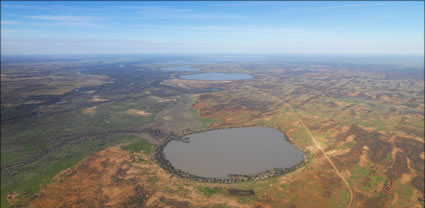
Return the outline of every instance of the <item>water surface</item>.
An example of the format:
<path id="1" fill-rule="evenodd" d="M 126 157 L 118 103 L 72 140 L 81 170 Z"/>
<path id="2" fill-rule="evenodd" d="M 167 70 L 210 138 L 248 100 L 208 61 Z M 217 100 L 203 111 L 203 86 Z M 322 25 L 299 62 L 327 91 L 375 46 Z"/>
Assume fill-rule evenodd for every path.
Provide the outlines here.
<path id="1" fill-rule="evenodd" d="M 221 88 L 196 88 L 198 89 L 193 89 L 192 92 L 195 93 L 210 92 L 216 92 L 224 90 Z"/>
<path id="2" fill-rule="evenodd" d="M 172 141 L 164 147 L 164 153 L 175 168 L 191 173 L 198 176 L 221 178 L 228 178 L 228 174 L 253 174 L 276 168 L 289 168 L 294 166 L 302 161 L 305 153 L 287 141 L 282 133 L 276 129 L 260 127 L 249 127 L 247 128 L 238 128 L 214 130 L 188 135 L 190 139 L 190 143 L 185 143 L 178 141 Z"/>
<path id="3" fill-rule="evenodd" d="M 237 80 L 241 80 L 252 79 L 253 77 L 252 75 L 243 73 L 200 73 L 198 74 L 183 75 L 179 77 L 188 80 L 199 80 L 214 81 L 218 81 Z"/>

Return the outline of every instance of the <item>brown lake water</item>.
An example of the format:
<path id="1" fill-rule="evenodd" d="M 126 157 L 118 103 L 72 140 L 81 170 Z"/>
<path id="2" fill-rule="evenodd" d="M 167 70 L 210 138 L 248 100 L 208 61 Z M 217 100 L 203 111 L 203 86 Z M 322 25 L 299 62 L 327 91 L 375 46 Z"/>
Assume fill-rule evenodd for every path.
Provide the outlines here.
<path id="1" fill-rule="evenodd" d="M 164 153 L 175 168 L 185 171 L 198 176 L 221 178 L 228 178 L 228 174 L 253 174 L 276 168 L 289 168 L 295 166 L 303 160 L 305 153 L 286 140 L 284 135 L 279 131 L 273 128 L 255 127 L 248 127 L 246 128 L 237 128 L 214 130 L 188 135 L 190 139 L 190 143 L 185 143 L 178 141 L 170 141 L 164 148 Z"/>

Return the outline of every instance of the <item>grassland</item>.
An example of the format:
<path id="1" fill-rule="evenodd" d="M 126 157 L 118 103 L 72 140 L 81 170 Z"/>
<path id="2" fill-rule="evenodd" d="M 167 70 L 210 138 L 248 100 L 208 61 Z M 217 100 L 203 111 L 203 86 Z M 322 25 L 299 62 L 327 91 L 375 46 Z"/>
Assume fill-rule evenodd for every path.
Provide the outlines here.
<path id="1" fill-rule="evenodd" d="M 392 206 L 401 202 L 406 203 L 413 200 L 412 206 L 421 206 L 423 197 L 423 186 L 418 186 L 416 181 L 422 180 L 423 170 L 423 158 L 419 160 L 419 155 L 423 154 L 423 93 L 423 80 L 405 76 L 394 79 L 389 72 L 375 72 L 361 73 L 355 70 L 349 71 L 327 68 L 309 70 L 305 73 L 298 74 L 303 68 L 300 65 L 296 76 L 290 67 L 268 73 L 246 70 L 239 70 L 253 73 L 257 80 L 224 84 L 226 90 L 213 95 L 200 97 L 195 107 L 203 117 L 223 120 L 222 126 L 249 125 L 264 125 L 284 130 L 296 145 L 303 149 L 313 150 L 313 162 L 309 164 L 309 172 L 317 172 L 313 175 L 321 175 L 322 170 L 318 172 L 313 170 L 317 165 L 329 167 L 313 146 L 306 132 L 294 118 L 299 117 L 308 127 L 333 160 L 354 189 L 355 207 Z M 318 192 L 327 193 L 335 193 L 341 186 L 328 186 L 320 182 L 327 180 L 321 177 L 314 193 L 308 193 L 303 189 L 292 195 L 312 197 Z M 416 186 L 415 194 L 401 197 L 392 184 L 402 180 L 404 176 L 403 184 L 412 188 Z M 395 160 L 397 151 L 406 152 L 412 151 L 410 159 L 407 155 L 403 160 Z M 288 103 L 289 109 L 282 104 L 277 106 L 276 97 Z M 301 187 L 312 186 L 311 181 L 300 180 Z M 320 198 L 315 203 L 307 206 L 317 206 L 320 201 L 324 207 L 326 199 Z M 360 166 L 368 175 L 357 175 Z M 417 161 L 416 165 L 408 166 L 407 161 Z M 308 205 L 303 201 L 298 201 L 298 205 Z M 404 125 L 405 118 L 412 123 Z M 304 175 L 300 174 L 299 178 L 311 178 Z M 224 65 L 220 70 L 227 70 Z M 406 144 L 412 142 L 412 147 Z"/>
<path id="2" fill-rule="evenodd" d="M 152 153 L 153 145 L 149 143 L 144 140 L 142 140 L 140 141 L 134 142 L 130 144 L 123 146 L 121 146 L 121 149 L 129 151 L 132 153 L 141 152 L 141 151 L 146 154 L 150 154 L 149 155 Z"/>
<path id="3" fill-rule="evenodd" d="M 171 105 L 171 102 L 159 102 L 150 96 L 155 95 L 161 97 L 174 93 L 172 89 L 165 90 L 157 88 L 150 78 L 141 78 L 141 74 L 150 72 L 130 70 L 134 76 L 122 76 L 113 71 L 102 70 L 103 74 L 91 75 L 96 71 L 103 68 L 100 62 L 82 66 L 77 63 L 69 64 L 59 63 L 52 67 L 47 63 L 34 63 L 32 64 L 17 64 L 2 65 L 2 97 L 2 116 L 1 136 L 2 140 L 1 153 L 1 194 L 1 207 L 7 207 L 8 194 L 18 206 L 21 202 L 31 198 L 58 173 L 70 167 L 74 166 L 80 161 L 90 155 L 111 145 L 129 141 L 127 136 L 142 130 L 147 124 L 151 123 L 157 113 Z M 60 93 L 55 92 L 67 85 L 67 89 Z M 128 93 L 122 94 L 122 88 L 126 89 Z M 80 70 L 68 70 L 73 66 Z M 62 84 L 51 83 L 52 79 Z M 31 87 L 36 83 L 40 88 Z M 39 94 L 38 88 L 45 90 Z M 21 78 L 25 70 L 25 79 Z M 149 112 L 142 115 L 138 112 Z M 148 87 L 150 94 L 146 93 Z"/>
<path id="4" fill-rule="evenodd" d="M 354 192 L 352 207 L 424 207 L 424 191 L 424 80 L 414 72 L 399 73 L 396 69 L 387 70 L 374 67 L 353 65 L 341 66 L 311 64 L 290 64 L 278 61 L 270 62 L 211 64 L 199 65 L 204 72 L 249 72 L 256 78 L 251 80 L 226 82 L 202 82 L 176 79 L 176 74 L 156 71 L 162 65 L 134 60 L 130 63 L 119 60 L 78 61 L 70 63 L 2 64 L 2 94 L 1 205 L 27 205 L 37 207 L 68 206 L 77 204 L 95 207 L 141 207 L 346 207 L 351 199 L 348 189 L 305 129 L 309 129 Z M 150 153 L 154 145 L 162 143 L 163 137 L 144 133 L 144 129 L 155 129 L 165 133 L 179 135 L 198 130 L 253 125 L 272 127 L 283 131 L 295 145 L 306 152 L 307 165 L 289 174 L 264 180 L 232 184 L 203 184 L 172 176 L 157 165 Z M 193 93 L 189 90 L 197 88 L 222 88 L 221 92 Z M 51 84 L 47 81 L 66 79 L 80 81 L 67 84 Z M 118 72 L 116 66 L 121 63 L 127 66 Z M 33 65 L 36 70 L 22 76 Z"/>

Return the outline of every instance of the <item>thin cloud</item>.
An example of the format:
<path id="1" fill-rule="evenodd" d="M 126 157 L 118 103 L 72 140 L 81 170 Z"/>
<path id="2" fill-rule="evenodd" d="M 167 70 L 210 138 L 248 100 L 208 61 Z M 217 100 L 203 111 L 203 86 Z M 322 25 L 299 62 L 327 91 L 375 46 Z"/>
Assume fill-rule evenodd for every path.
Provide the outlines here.
<path id="1" fill-rule="evenodd" d="M 80 21 L 92 21 L 96 18 L 89 16 L 74 16 L 50 15 L 46 15 L 42 16 L 30 16 L 27 18 L 38 20 L 45 20 L 62 21 L 75 21 L 73 22 Z"/>
<path id="2" fill-rule="evenodd" d="M 13 21 L 1 20 L 1 25 L 13 25 L 19 23 L 18 21 Z"/>
<path id="3" fill-rule="evenodd" d="M 228 14 L 216 13 L 208 13 L 202 12 L 202 13 L 189 9 L 185 9 L 172 7 L 154 6 L 137 6 L 133 7 L 119 7 L 125 9 L 129 9 L 136 10 L 139 18 L 146 19 L 245 19 L 246 17 L 244 16 Z"/>
<path id="4" fill-rule="evenodd" d="M 169 13 L 181 13 L 192 12 L 192 10 L 188 9 L 176 8 L 172 7 L 156 6 L 122 6 L 118 8 L 125 9 L 138 10 L 139 12 L 150 13 L 158 13 L 162 12 Z"/>
<path id="5" fill-rule="evenodd" d="M 49 9 L 49 10 L 53 8 L 51 7 L 43 6 L 27 5 L 15 5 L 9 4 L 5 3 L 7 4 L 2 4 L 2 6 L 0 7 L 5 8 L 18 9 L 22 9 L 39 10 L 45 10 Z"/>
<path id="6" fill-rule="evenodd" d="M 53 27 L 51 26 L 66 27 L 80 27 L 97 28 L 103 28 L 106 26 L 102 24 L 93 23 L 89 22 L 71 21 L 56 21 L 54 22 L 39 22 L 33 23 L 30 25 L 38 26 Z"/>
<path id="7" fill-rule="evenodd" d="M 281 13 L 300 12 L 308 12 L 325 10 L 340 9 L 359 8 L 377 7 L 384 6 L 397 6 L 402 5 L 402 2 L 380 2 L 376 3 L 367 3 L 357 4 L 359 3 L 348 4 L 332 5 L 328 6 L 308 7 L 299 7 L 287 8 L 281 11 Z"/>
<path id="8" fill-rule="evenodd" d="M 56 12 L 61 11 L 65 12 L 76 11 L 95 11 L 107 9 L 109 8 L 105 7 L 82 7 L 74 6 L 54 5 L 50 5 L 52 4 L 46 5 L 26 5 L 18 4 L 2 3 L 1 7 L 7 9 L 32 10 L 33 12 L 34 10 L 43 11 L 52 11 Z"/>
<path id="9" fill-rule="evenodd" d="M 214 5 L 217 5 L 215 6 L 228 7 L 251 7 L 266 6 L 271 4 L 273 3 L 269 2 L 249 1 L 244 2 L 242 1 L 239 1 L 235 2 L 220 2 Z M 276 4 L 276 2 L 272 2 L 275 4 Z"/>
<path id="10" fill-rule="evenodd" d="M 31 23 L 32 25 L 41 26 L 58 26 L 63 27 L 61 26 L 72 27 L 79 27 L 100 28 L 104 27 L 106 26 L 98 22 L 99 18 L 98 17 L 90 16 L 79 16 L 57 15 L 40 15 L 38 16 L 28 16 L 27 18 L 34 20 L 38 20 L 37 22 L 33 22 Z"/>
<path id="11" fill-rule="evenodd" d="M 169 31 L 176 33 L 183 31 L 186 32 L 201 32 L 210 34 L 214 33 L 237 34 L 245 36 L 248 34 L 257 35 L 261 34 L 265 34 L 268 36 L 279 35 L 286 36 L 290 35 L 300 37 L 313 36 L 317 36 L 319 35 L 329 37 L 333 37 L 333 35 L 327 32 L 320 31 L 314 30 L 309 30 L 297 28 L 290 28 L 282 26 L 270 27 L 261 26 L 255 25 L 236 25 L 232 26 L 214 25 L 180 25 L 182 26 L 174 25 L 160 25 L 142 24 L 138 24 L 133 26 L 133 28 L 141 30 L 156 31 L 158 32 Z"/>
<path id="12" fill-rule="evenodd" d="M 1 29 L 1 31 L 3 34 L 12 33 L 32 33 L 37 32 L 33 30 L 17 29 Z"/>
<path id="13" fill-rule="evenodd" d="M 389 6 L 395 6 L 402 5 L 402 3 L 400 2 L 385 2 L 383 3 L 379 2 L 377 3 L 373 3 L 355 4 L 347 4 L 324 7 L 327 9 L 334 9 L 351 8 L 359 8 L 372 7 Z"/>

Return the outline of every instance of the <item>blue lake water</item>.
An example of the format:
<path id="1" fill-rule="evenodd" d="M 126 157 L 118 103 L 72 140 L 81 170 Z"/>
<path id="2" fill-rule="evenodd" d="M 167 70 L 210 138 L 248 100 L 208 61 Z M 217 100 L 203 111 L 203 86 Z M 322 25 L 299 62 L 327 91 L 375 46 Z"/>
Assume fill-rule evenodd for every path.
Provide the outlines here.
<path id="1" fill-rule="evenodd" d="M 242 80 L 251 79 L 254 77 L 253 76 L 249 74 L 239 73 L 198 73 L 200 74 L 195 74 L 185 75 L 179 76 L 180 78 L 188 80 L 197 80 L 214 81 L 218 81 L 237 80 Z"/>
<path id="2" fill-rule="evenodd" d="M 194 89 L 191 91 L 195 93 L 210 92 L 216 92 L 224 90 L 220 88 L 199 88 L 198 89 Z"/>

